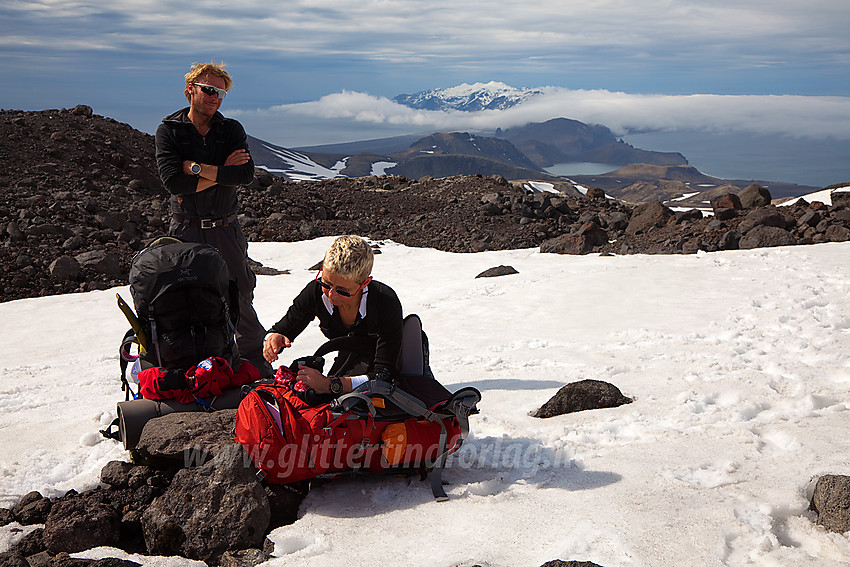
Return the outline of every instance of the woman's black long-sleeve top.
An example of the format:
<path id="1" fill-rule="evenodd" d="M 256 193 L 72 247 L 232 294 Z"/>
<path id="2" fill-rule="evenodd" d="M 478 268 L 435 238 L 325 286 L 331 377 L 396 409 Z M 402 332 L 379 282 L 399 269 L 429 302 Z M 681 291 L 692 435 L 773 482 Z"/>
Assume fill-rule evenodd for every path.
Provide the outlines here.
<path id="1" fill-rule="evenodd" d="M 361 351 L 340 351 L 331 369 L 326 375 L 337 376 L 367 374 L 385 370 L 393 376 L 397 374 L 399 354 L 402 341 L 402 306 L 395 292 L 385 284 L 372 279 L 365 290 L 365 317 L 363 301 L 354 324 L 350 329 L 343 324 L 337 308 L 323 301 L 323 295 L 320 283 L 314 280 L 309 283 L 295 299 L 283 318 L 268 331 L 282 334 L 292 340 L 300 334 L 314 318 L 318 318 L 322 333 L 329 339 L 351 335 L 370 339 L 374 347 Z M 329 311 L 327 305 L 333 307 L 333 312 Z"/>

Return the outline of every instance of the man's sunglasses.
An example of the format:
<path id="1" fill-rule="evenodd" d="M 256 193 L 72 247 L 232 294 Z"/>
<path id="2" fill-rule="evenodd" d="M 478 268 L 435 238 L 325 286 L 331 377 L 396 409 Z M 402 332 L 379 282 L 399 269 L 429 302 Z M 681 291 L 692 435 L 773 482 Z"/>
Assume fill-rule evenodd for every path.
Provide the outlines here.
<path id="1" fill-rule="evenodd" d="M 211 85 L 199 83 L 191 83 L 195 86 L 200 87 L 201 91 L 205 94 L 209 96 L 216 96 L 220 99 L 223 99 L 227 93 L 226 89 L 222 89 Z"/>
<path id="2" fill-rule="evenodd" d="M 321 271 L 317 273 L 316 280 L 321 286 L 325 290 L 329 292 L 332 291 L 343 297 L 350 298 L 361 290 L 365 288 L 371 280 L 371 278 L 367 278 L 357 289 L 352 292 L 339 287 L 335 287 L 323 281 L 321 277 Z"/>

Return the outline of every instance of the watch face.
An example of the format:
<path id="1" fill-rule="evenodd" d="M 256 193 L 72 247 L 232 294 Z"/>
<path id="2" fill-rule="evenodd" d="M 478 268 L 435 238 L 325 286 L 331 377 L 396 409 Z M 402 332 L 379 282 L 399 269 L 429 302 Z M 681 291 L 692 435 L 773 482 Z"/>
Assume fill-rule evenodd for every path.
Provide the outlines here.
<path id="1" fill-rule="evenodd" d="M 201 170 L 201 168 L 199 164 L 195 163 L 196 164 L 192 164 L 191 169 L 192 173 L 197 174 L 199 174 Z"/>
<path id="2" fill-rule="evenodd" d="M 337 394 L 341 393 L 342 389 L 342 384 L 340 378 L 332 378 L 330 382 L 330 389 L 331 393 Z"/>

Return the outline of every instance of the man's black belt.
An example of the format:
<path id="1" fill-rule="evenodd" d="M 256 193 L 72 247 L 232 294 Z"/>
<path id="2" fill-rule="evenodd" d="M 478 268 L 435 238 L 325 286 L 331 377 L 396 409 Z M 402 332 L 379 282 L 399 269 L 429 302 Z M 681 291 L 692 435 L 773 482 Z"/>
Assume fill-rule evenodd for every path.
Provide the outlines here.
<path id="1" fill-rule="evenodd" d="M 204 218 L 173 213 L 173 217 L 179 222 L 203 229 L 209 229 L 225 227 L 237 220 L 237 215 L 236 213 L 220 218 Z"/>

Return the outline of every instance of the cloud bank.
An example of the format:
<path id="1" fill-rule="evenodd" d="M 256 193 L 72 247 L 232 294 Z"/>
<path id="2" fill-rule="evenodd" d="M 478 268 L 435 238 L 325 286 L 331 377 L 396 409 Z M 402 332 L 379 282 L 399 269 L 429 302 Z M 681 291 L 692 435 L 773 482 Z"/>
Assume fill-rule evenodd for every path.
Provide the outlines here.
<path id="1" fill-rule="evenodd" d="M 233 115 L 252 121 L 284 122 L 309 120 L 359 124 L 373 128 L 387 127 L 395 132 L 450 131 L 464 130 L 485 131 L 511 127 L 561 117 L 605 125 L 619 135 L 640 131 L 694 130 L 716 132 L 744 132 L 821 139 L 850 139 L 850 98 L 832 96 L 695 94 L 691 95 L 649 95 L 599 90 L 574 90 L 557 87 L 543 87 L 544 93 L 510 109 L 502 111 L 491 110 L 476 112 L 416 110 L 396 103 L 387 98 L 354 91 L 344 91 L 324 96 L 314 101 L 277 106 L 253 111 L 231 111 Z"/>

